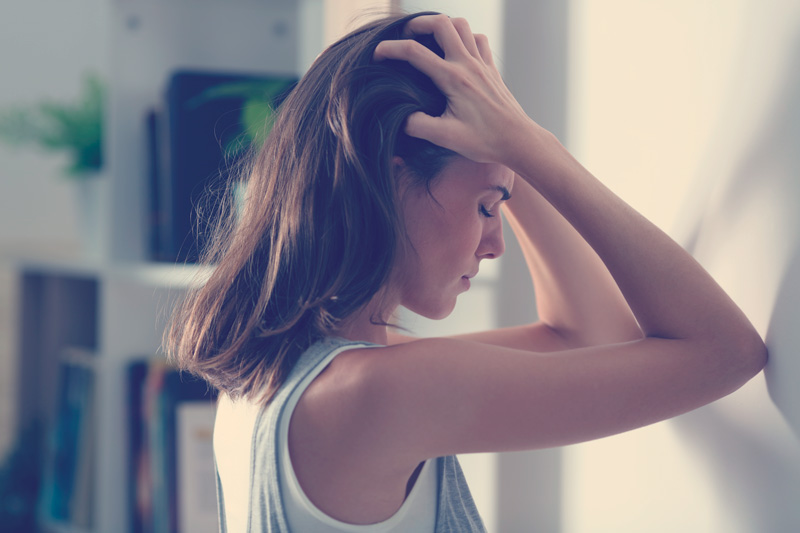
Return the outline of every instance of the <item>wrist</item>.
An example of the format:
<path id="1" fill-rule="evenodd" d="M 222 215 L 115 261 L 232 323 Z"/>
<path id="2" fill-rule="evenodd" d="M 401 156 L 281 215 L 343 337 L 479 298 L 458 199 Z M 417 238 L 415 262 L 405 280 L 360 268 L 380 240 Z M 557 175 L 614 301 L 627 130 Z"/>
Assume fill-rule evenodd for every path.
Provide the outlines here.
<path id="1" fill-rule="evenodd" d="M 532 151 L 537 150 L 540 146 L 549 145 L 557 141 L 554 136 L 549 131 L 542 127 L 533 120 L 526 116 L 516 124 L 507 125 L 505 129 L 504 141 L 501 150 L 508 161 L 507 165 L 511 167 L 523 165 L 530 156 Z"/>
<path id="2" fill-rule="evenodd" d="M 534 121 L 528 118 L 528 122 L 513 130 L 504 146 L 505 156 L 504 164 L 513 170 L 526 181 L 538 189 L 539 179 L 545 174 L 553 174 L 570 161 L 575 161 L 572 157 L 554 134 L 539 125 Z"/>

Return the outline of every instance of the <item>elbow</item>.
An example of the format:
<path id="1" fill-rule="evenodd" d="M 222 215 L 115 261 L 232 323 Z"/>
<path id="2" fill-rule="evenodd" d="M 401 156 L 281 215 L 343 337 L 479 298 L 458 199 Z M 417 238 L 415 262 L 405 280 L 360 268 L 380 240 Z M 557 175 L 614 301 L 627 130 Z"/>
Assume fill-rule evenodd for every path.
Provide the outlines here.
<path id="1" fill-rule="evenodd" d="M 767 347 L 761 337 L 754 331 L 751 341 L 751 343 L 745 355 L 749 370 L 752 374 L 753 377 L 760 372 L 767 364 L 769 356 Z"/>
<path id="2" fill-rule="evenodd" d="M 733 362 L 730 369 L 735 376 L 736 381 L 744 384 L 758 374 L 766 366 L 768 359 L 768 352 L 763 340 L 757 332 L 750 326 L 742 330 L 739 335 L 734 336 L 731 341 L 727 346 L 728 356 L 728 360 Z"/>
<path id="3" fill-rule="evenodd" d="M 767 349 L 761 337 L 749 322 L 742 321 L 735 325 L 729 321 L 725 324 L 705 329 L 705 333 L 695 340 L 696 353 L 704 362 L 707 379 L 706 385 L 709 391 L 716 391 L 713 396 L 721 397 L 734 392 L 758 374 L 765 366 L 768 358 Z"/>

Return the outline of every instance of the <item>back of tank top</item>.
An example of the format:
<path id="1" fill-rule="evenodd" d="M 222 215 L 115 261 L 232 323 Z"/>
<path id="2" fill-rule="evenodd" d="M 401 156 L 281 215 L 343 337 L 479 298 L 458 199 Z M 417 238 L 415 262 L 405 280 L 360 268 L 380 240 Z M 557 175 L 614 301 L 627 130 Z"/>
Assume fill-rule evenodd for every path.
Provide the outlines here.
<path id="1" fill-rule="evenodd" d="M 349 349 L 374 347 L 375 345 L 329 337 L 313 345 L 301 356 L 284 384 L 269 404 L 263 407 L 245 400 L 233 402 L 225 394 L 221 395 L 215 425 L 214 440 L 220 531 L 224 533 L 249 533 L 301 531 L 305 533 L 336 532 L 384 533 L 405 531 L 466 532 L 481 532 L 485 531 L 456 458 L 451 456 L 426 461 L 416 483 L 401 507 L 391 518 L 377 524 L 355 525 L 337 521 L 316 508 L 304 494 L 294 474 L 288 452 L 288 425 L 293 410 L 303 391 L 337 354 Z"/>

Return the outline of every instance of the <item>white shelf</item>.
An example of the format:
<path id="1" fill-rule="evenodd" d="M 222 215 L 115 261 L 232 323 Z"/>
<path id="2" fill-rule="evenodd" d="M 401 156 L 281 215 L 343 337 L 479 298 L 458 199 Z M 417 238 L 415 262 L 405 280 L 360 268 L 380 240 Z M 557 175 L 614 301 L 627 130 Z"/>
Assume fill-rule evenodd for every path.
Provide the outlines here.
<path id="1" fill-rule="evenodd" d="M 300 75 L 322 48 L 324 0 L 238 0 L 233 2 L 182 0 L 113 0 L 109 25 L 110 73 L 106 153 L 108 187 L 103 191 L 100 211 L 103 217 L 101 258 L 87 258 L 60 245 L 48 249 L 29 249 L 24 245 L 0 251 L 0 268 L 19 279 L 19 374 L 22 385 L 18 397 L 36 401 L 34 406 L 16 405 L 21 422 L 41 415 L 47 402 L 55 403 L 52 392 L 56 384 L 54 354 L 67 345 L 85 346 L 97 352 L 97 439 L 94 496 L 94 524 L 91 531 L 46 521 L 40 524 L 42 530 L 57 533 L 124 533 L 130 530 L 128 471 L 128 425 L 126 419 L 126 367 L 131 360 L 158 354 L 165 326 L 175 302 L 214 271 L 212 267 L 147 262 L 148 182 L 145 119 L 146 111 L 160 104 L 169 74 L 176 69 L 200 69 Z"/>
<path id="2" fill-rule="evenodd" d="M 6 270 L 19 271 L 27 273 L 63 277 L 93 278 L 99 281 L 112 280 L 139 283 L 144 287 L 186 289 L 205 281 L 213 271 L 213 267 L 194 264 L 177 264 L 146 262 L 122 261 L 113 262 L 69 256 L 56 256 L 44 254 L 10 255 L 2 254 L 0 258 L 0 263 Z"/>
<path id="3" fill-rule="evenodd" d="M 148 171 L 145 116 L 151 109 L 160 107 L 171 72 L 181 69 L 297 75 L 303 72 L 307 48 L 321 49 L 321 30 L 312 21 L 322 19 L 308 15 L 321 11 L 321 2 L 314 0 L 265 0 L 260 2 L 138 2 L 116 1 L 112 10 L 111 31 L 112 77 L 110 87 L 108 133 L 108 156 L 112 185 L 107 199 L 111 215 L 103 248 L 114 260 L 139 261 L 147 257 L 146 232 L 148 204 L 147 185 Z"/>

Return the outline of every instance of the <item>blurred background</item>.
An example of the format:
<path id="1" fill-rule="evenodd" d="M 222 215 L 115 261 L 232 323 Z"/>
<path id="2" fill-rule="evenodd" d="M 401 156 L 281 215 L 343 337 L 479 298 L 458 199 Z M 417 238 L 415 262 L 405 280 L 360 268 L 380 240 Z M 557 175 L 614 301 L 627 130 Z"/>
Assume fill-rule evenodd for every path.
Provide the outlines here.
<path id="1" fill-rule="evenodd" d="M 460 458 L 489 531 L 783 533 L 800 529 L 800 229 L 800 3 L 789 0 L 567 0 L 381 0 L 5 0 L 0 9 L 0 531 L 117 532 L 217 531 L 210 443 L 214 400 L 201 384 L 179 379 L 164 364 L 158 348 L 171 303 L 204 272 L 191 263 L 204 231 L 190 218 L 203 190 L 216 186 L 246 145 L 261 134 L 270 111 L 321 50 L 372 9 L 433 10 L 467 18 L 474 31 L 487 34 L 506 82 L 532 117 L 557 135 L 585 166 L 623 198 L 689 249 L 739 304 L 766 340 L 772 357 L 766 371 L 733 395 L 680 418 L 610 438 L 556 450 Z M 437 324 L 406 313 L 402 318 L 417 334 L 443 334 L 517 324 L 535 319 L 535 295 L 509 231 L 507 254 L 482 272 L 449 319 Z"/>

